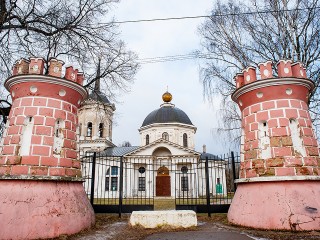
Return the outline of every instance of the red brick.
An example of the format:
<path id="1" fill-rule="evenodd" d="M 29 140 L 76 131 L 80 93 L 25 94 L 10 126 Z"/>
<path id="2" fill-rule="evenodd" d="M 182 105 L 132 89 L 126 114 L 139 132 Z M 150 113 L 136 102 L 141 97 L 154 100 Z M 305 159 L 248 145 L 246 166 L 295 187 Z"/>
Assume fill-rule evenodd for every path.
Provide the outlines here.
<path id="1" fill-rule="evenodd" d="M 48 175 L 48 167 L 31 167 L 30 171 L 31 173 L 31 175 L 46 176 Z"/>
<path id="2" fill-rule="evenodd" d="M 306 123 L 306 126 L 312 128 L 312 123 L 310 119 L 305 119 Z"/>
<path id="3" fill-rule="evenodd" d="M 76 117 L 77 119 L 76 115 L 71 113 L 67 112 L 67 120 L 71 121 L 72 122 L 76 122 Z"/>
<path id="4" fill-rule="evenodd" d="M 33 135 L 32 135 L 31 142 L 32 145 L 40 145 L 42 140 L 42 137 L 41 136 Z"/>
<path id="5" fill-rule="evenodd" d="M 38 135 L 43 135 L 50 136 L 52 135 L 51 130 L 52 132 L 52 127 L 42 126 L 36 126 L 36 131 L 34 132 Z"/>
<path id="6" fill-rule="evenodd" d="M 302 159 L 299 157 L 285 157 L 285 166 L 288 167 L 299 167 L 303 165 L 302 163 Z"/>
<path id="7" fill-rule="evenodd" d="M 70 104 L 66 102 L 62 102 L 62 109 L 66 111 L 71 112 L 71 104 Z"/>
<path id="8" fill-rule="evenodd" d="M 243 117 L 247 117 L 249 114 L 249 109 L 251 108 L 248 107 L 246 108 L 242 111 L 242 115 Z"/>
<path id="9" fill-rule="evenodd" d="M 292 156 L 293 152 L 292 154 L 292 147 L 275 147 L 273 148 L 274 156 L 277 157 L 288 156 Z"/>
<path id="10" fill-rule="evenodd" d="M 250 111 L 251 115 L 253 113 L 255 113 L 261 110 L 261 106 L 259 102 L 258 104 L 253 105 L 250 107 Z"/>
<path id="11" fill-rule="evenodd" d="M 34 165 L 39 166 L 39 162 L 40 158 L 39 156 L 22 156 L 21 159 L 21 164 L 24 165 Z"/>
<path id="12" fill-rule="evenodd" d="M 52 176 L 65 176 L 65 168 L 49 168 L 49 175 Z"/>
<path id="13" fill-rule="evenodd" d="M 256 133 L 255 135 L 256 131 L 250 131 L 252 132 L 248 132 L 245 136 L 245 141 L 247 142 L 248 141 L 252 141 L 256 139 Z"/>
<path id="14" fill-rule="evenodd" d="M 36 106 L 46 106 L 47 102 L 47 99 L 45 98 L 35 98 L 34 101 L 33 105 Z"/>
<path id="15" fill-rule="evenodd" d="M 278 108 L 289 107 L 289 101 L 287 100 L 278 100 L 276 101 L 277 107 Z"/>
<path id="16" fill-rule="evenodd" d="M 285 109 L 285 115 L 288 119 L 292 118 L 296 119 L 298 116 L 298 111 L 295 109 Z"/>
<path id="17" fill-rule="evenodd" d="M 11 175 L 27 175 L 29 170 L 29 166 L 14 165 L 13 167 L 12 165 L 11 171 Z"/>
<path id="18" fill-rule="evenodd" d="M 308 156 L 319 156 L 319 149 L 316 147 L 306 147 L 306 151 Z"/>
<path id="19" fill-rule="evenodd" d="M 76 149 L 76 142 L 72 140 L 66 139 L 64 139 L 64 148 L 75 149 Z"/>
<path id="20" fill-rule="evenodd" d="M 261 111 L 263 112 L 258 112 L 256 118 L 258 122 L 265 121 L 267 121 L 269 118 L 269 112 L 267 111 Z"/>
<path id="21" fill-rule="evenodd" d="M 33 98 L 23 98 L 22 97 L 20 106 L 32 106 L 32 104 Z"/>
<path id="22" fill-rule="evenodd" d="M 267 124 L 269 128 L 273 128 L 278 127 L 278 120 L 276 119 L 269 119 L 267 122 Z"/>
<path id="23" fill-rule="evenodd" d="M 13 155 L 14 153 L 14 146 L 3 146 L 2 154 L 7 155 Z"/>
<path id="24" fill-rule="evenodd" d="M 279 118 L 279 126 L 282 127 L 288 127 L 289 125 L 289 119 L 285 118 Z"/>
<path id="25" fill-rule="evenodd" d="M 309 109 L 308 104 L 307 106 L 306 102 L 302 101 L 301 102 L 302 109 L 307 110 Z"/>
<path id="26" fill-rule="evenodd" d="M 48 108 L 40 107 L 39 110 L 39 115 L 40 115 L 48 117 L 53 117 L 53 110 L 52 108 Z"/>
<path id="27" fill-rule="evenodd" d="M 77 169 L 66 169 L 65 172 L 66 170 L 66 175 L 68 176 L 77 177 L 81 177 L 81 171 Z"/>
<path id="28" fill-rule="evenodd" d="M 306 119 L 299 118 L 298 121 L 300 127 L 307 127 Z"/>
<path id="29" fill-rule="evenodd" d="M 306 146 L 313 146 L 313 142 L 312 139 L 314 138 L 310 137 L 304 136 L 302 137 L 303 141 L 303 144 Z"/>
<path id="30" fill-rule="evenodd" d="M 241 169 L 251 169 L 252 167 L 251 168 L 252 162 L 251 160 L 247 161 L 244 161 L 240 163 Z"/>
<path id="31" fill-rule="evenodd" d="M 15 108 L 20 106 L 21 102 L 21 98 L 17 99 L 15 99 L 12 105 L 12 108 Z"/>
<path id="32" fill-rule="evenodd" d="M 55 110 L 54 115 L 54 116 L 56 119 L 60 119 L 65 120 L 66 118 L 66 112 L 62 110 Z"/>
<path id="33" fill-rule="evenodd" d="M 47 117 L 46 116 L 46 120 L 45 125 L 48 126 L 55 126 L 55 118 Z"/>
<path id="34" fill-rule="evenodd" d="M 269 167 L 283 167 L 284 165 L 284 159 L 282 158 L 269 158 L 271 159 L 267 159 L 266 162 L 266 166 Z"/>
<path id="35" fill-rule="evenodd" d="M 66 138 L 73 140 L 76 140 L 76 133 L 72 131 L 68 130 L 66 130 Z"/>
<path id="36" fill-rule="evenodd" d="M 16 109 L 15 107 L 13 114 L 14 116 L 23 115 L 24 109 L 24 107 L 17 107 Z"/>
<path id="37" fill-rule="evenodd" d="M 6 175 L 10 175 L 10 173 L 11 167 L 9 166 L 0 166 L 0 176 Z"/>
<path id="38" fill-rule="evenodd" d="M 29 116 L 34 116 L 38 114 L 38 108 L 36 107 L 25 107 L 24 111 L 24 115 Z"/>
<path id="39" fill-rule="evenodd" d="M 76 160 L 72 161 L 72 167 L 75 168 L 80 169 L 81 167 L 81 162 L 79 160 Z"/>
<path id="40" fill-rule="evenodd" d="M 252 168 L 264 168 L 265 167 L 264 160 L 258 159 L 254 160 L 252 160 Z"/>
<path id="41" fill-rule="evenodd" d="M 44 117 L 42 116 L 34 116 L 34 125 L 43 125 L 44 123 Z"/>
<path id="42" fill-rule="evenodd" d="M 245 176 L 246 172 L 245 170 L 240 170 L 240 178 L 246 178 L 246 174 Z"/>
<path id="43" fill-rule="evenodd" d="M 67 158 L 71 158 L 76 159 L 77 157 L 77 151 L 68 149 L 66 149 L 65 152 L 66 152 L 66 156 Z"/>
<path id="44" fill-rule="evenodd" d="M 313 175 L 313 169 L 310 167 L 299 167 L 295 168 L 296 170 L 296 175 Z"/>
<path id="45" fill-rule="evenodd" d="M 250 131 L 253 131 L 258 130 L 258 125 L 260 124 L 256 123 L 251 123 L 250 126 Z"/>
<path id="46" fill-rule="evenodd" d="M 71 130 L 72 129 L 71 126 L 71 122 L 69 121 L 65 121 L 65 127 L 67 130 Z"/>
<path id="47" fill-rule="evenodd" d="M 44 136 L 43 144 L 45 145 L 52 146 L 53 146 L 54 142 L 54 137 L 48 136 Z"/>
<path id="48" fill-rule="evenodd" d="M 294 168 L 280 167 L 279 167 L 275 169 L 276 173 L 276 176 L 295 176 L 295 172 Z"/>
<path id="49" fill-rule="evenodd" d="M 22 127 L 18 126 L 12 126 L 8 128 L 8 135 L 10 135 L 19 134 L 20 132 L 20 128 Z"/>
<path id="50" fill-rule="evenodd" d="M 72 167 L 72 159 L 62 158 L 60 158 L 59 165 L 59 166 L 64 167 Z"/>
<path id="51" fill-rule="evenodd" d="M 4 139 L 3 144 L 5 145 L 9 145 L 11 141 L 12 136 L 6 136 Z M 17 136 L 19 135 L 15 135 L 13 136 Z"/>
<path id="52" fill-rule="evenodd" d="M 306 166 L 318 166 L 318 162 L 319 158 L 317 157 L 304 157 L 303 159 L 305 167 Z"/>
<path id="53" fill-rule="evenodd" d="M 287 136 L 289 135 L 286 127 L 281 127 L 279 128 L 272 128 L 271 131 L 271 135 L 272 137 L 281 136 Z"/>
<path id="54" fill-rule="evenodd" d="M 248 150 L 250 151 L 246 151 L 244 154 L 244 160 L 255 159 L 257 158 L 257 150 Z"/>
<path id="55" fill-rule="evenodd" d="M 310 118 L 308 111 L 303 110 L 299 110 L 299 116 L 302 118 Z"/>
<path id="56" fill-rule="evenodd" d="M 77 108 L 75 106 L 71 105 L 72 107 L 71 111 L 73 114 L 77 114 Z"/>
<path id="57" fill-rule="evenodd" d="M 13 156 L 7 156 L 5 164 L 10 165 L 16 165 L 21 163 L 21 156 L 16 156 L 17 155 Z"/>
<path id="58" fill-rule="evenodd" d="M 310 128 L 303 127 L 302 129 L 304 137 L 305 136 L 309 136 L 313 137 L 314 135 L 313 134 L 313 130 Z"/>
<path id="59" fill-rule="evenodd" d="M 250 169 L 252 170 L 247 170 L 246 173 L 246 177 L 248 178 L 257 177 L 257 173 L 255 169 Z"/>
<path id="60" fill-rule="evenodd" d="M 33 146 L 33 153 L 31 154 L 35 155 L 48 156 L 49 156 L 50 148 L 51 147 L 45 146 Z"/>
<path id="61" fill-rule="evenodd" d="M 267 102 L 263 102 L 262 104 L 262 108 L 263 110 L 267 110 L 275 108 L 275 104 L 274 101 L 269 101 Z"/>
<path id="62" fill-rule="evenodd" d="M 24 125 L 24 124 L 26 117 L 24 116 L 17 116 L 15 122 L 14 121 L 15 125 Z"/>
<path id="63" fill-rule="evenodd" d="M 58 166 L 58 158 L 52 157 L 41 157 L 41 166 L 56 166 L 54 167 Z"/>
<path id="64" fill-rule="evenodd" d="M 61 109 L 61 101 L 56 100 L 52 99 L 48 99 L 47 104 L 48 107 L 51 107 Z"/>
<path id="65" fill-rule="evenodd" d="M 291 107 L 297 108 L 300 109 L 302 108 L 301 104 L 299 100 L 290 100 Z"/>
<path id="66" fill-rule="evenodd" d="M 245 119 L 245 123 L 248 124 L 255 122 L 256 122 L 255 118 L 255 114 L 254 114 L 247 116 Z"/>
<path id="67" fill-rule="evenodd" d="M 278 109 L 276 110 L 270 110 L 270 118 L 275 118 L 284 117 L 283 110 L 282 109 Z"/>

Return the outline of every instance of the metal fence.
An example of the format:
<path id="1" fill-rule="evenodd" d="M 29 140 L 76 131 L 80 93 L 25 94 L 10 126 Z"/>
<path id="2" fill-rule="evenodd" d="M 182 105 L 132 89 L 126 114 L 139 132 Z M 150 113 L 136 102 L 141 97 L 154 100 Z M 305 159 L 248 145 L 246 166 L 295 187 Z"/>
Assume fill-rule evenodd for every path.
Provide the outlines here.
<path id="1" fill-rule="evenodd" d="M 233 197 L 236 187 L 234 180 L 238 177 L 240 158 L 232 153 L 221 156 L 216 156 L 210 155 L 204 158 L 190 160 L 188 157 L 165 157 L 143 156 L 128 157 L 122 156 L 106 156 L 98 152 L 94 152 L 82 157 L 82 166 L 83 176 L 85 180 L 84 184 L 85 190 L 96 212 L 126 213 L 135 210 L 151 210 L 158 209 L 165 201 L 173 203 L 175 209 L 191 209 L 197 212 L 206 212 L 210 215 L 213 212 L 227 212 Z"/>

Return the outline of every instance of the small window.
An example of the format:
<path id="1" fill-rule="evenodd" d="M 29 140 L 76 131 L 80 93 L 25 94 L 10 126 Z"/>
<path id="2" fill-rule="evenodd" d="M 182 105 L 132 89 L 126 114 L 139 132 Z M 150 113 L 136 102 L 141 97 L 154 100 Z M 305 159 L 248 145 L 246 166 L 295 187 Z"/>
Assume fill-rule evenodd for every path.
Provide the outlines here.
<path id="1" fill-rule="evenodd" d="M 165 131 L 162 135 L 162 138 L 168 141 L 169 139 L 169 134 L 166 132 Z"/>
<path id="2" fill-rule="evenodd" d="M 188 146 L 188 137 L 186 133 L 184 133 L 183 136 L 183 146 L 187 148 Z"/>
<path id="3" fill-rule="evenodd" d="M 138 191 L 145 191 L 145 177 L 139 177 L 138 182 Z"/>
<path id="4" fill-rule="evenodd" d="M 105 187 L 105 191 L 109 191 L 110 187 L 109 179 L 111 178 L 107 177 L 106 176 Z"/>
<path id="5" fill-rule="evenodd" d="M 183 166 L 182 168 L 181 166 L 181 172 L 183 173 L 187 173 L 188 171 L 188 167 L 187 166 Z"/>
<path id="6" fill-rule="evenodd" d="M 184 176 L 182 177 L 181 178 L 181 190 L 184 191 L 188 191 L 188 177 Z"/>
<path id="7" fill-rule="evenodd" d="M 145 167 L 141 167 L 138 169 L 139 173 L 143 174 L 144 172 L 145 174 Z"/>
<path id="8" fill-rule="evenodd" d="M 146 138 L 146 145 L 150 144 L 149 143 L 149 135 L 147 133 Z"/>
<path id="9" fill-rule="evenodd" d="M 87 136 L 90 137 L 92 136 L 92 123 L 90 122 L 88 122 L 87 127 Z"/>
<path id="10" fill-rule="evenodd" d="M 104 124 L 102 123 L 100 123 L 99 126 L 99 132 L 98 133 L 99 137 L 103 137 Z"/>
<path id="11" fill-rule="evenodd" d="M 118 177 L 111 177 L 111 191 L 117 191 L 118 189 Z"/>
<path id="12" fill-rule="evenodd" d="M 118 167 L 116 166 L 112 166 L 111 169 L 111 175 L 118 175 Z"/>

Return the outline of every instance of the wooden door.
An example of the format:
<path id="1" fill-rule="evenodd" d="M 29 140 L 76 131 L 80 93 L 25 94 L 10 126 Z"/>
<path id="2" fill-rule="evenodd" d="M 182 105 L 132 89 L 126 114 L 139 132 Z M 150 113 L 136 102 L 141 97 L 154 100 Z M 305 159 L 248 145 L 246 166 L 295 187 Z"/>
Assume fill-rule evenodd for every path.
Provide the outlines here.
<path id="1" fill-rule="evenodd" d="M 171 185 L 169 171 L 165 166 L 163 166 L 158 169 L 156 179 L 156 196 L 171 196 Z"/>

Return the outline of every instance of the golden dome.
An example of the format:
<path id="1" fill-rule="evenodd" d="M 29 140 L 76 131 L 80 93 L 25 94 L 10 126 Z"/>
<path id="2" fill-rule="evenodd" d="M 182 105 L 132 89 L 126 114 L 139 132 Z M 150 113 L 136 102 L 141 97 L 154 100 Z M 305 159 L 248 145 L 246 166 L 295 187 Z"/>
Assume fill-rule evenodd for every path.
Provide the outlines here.
<path id="1" fill-rule="evenodd" d="M 166 102 L 171 102 L 172 98 L 171 92 L 170 94 L 167 90 L 162 96 L 163 101 Z"/>

